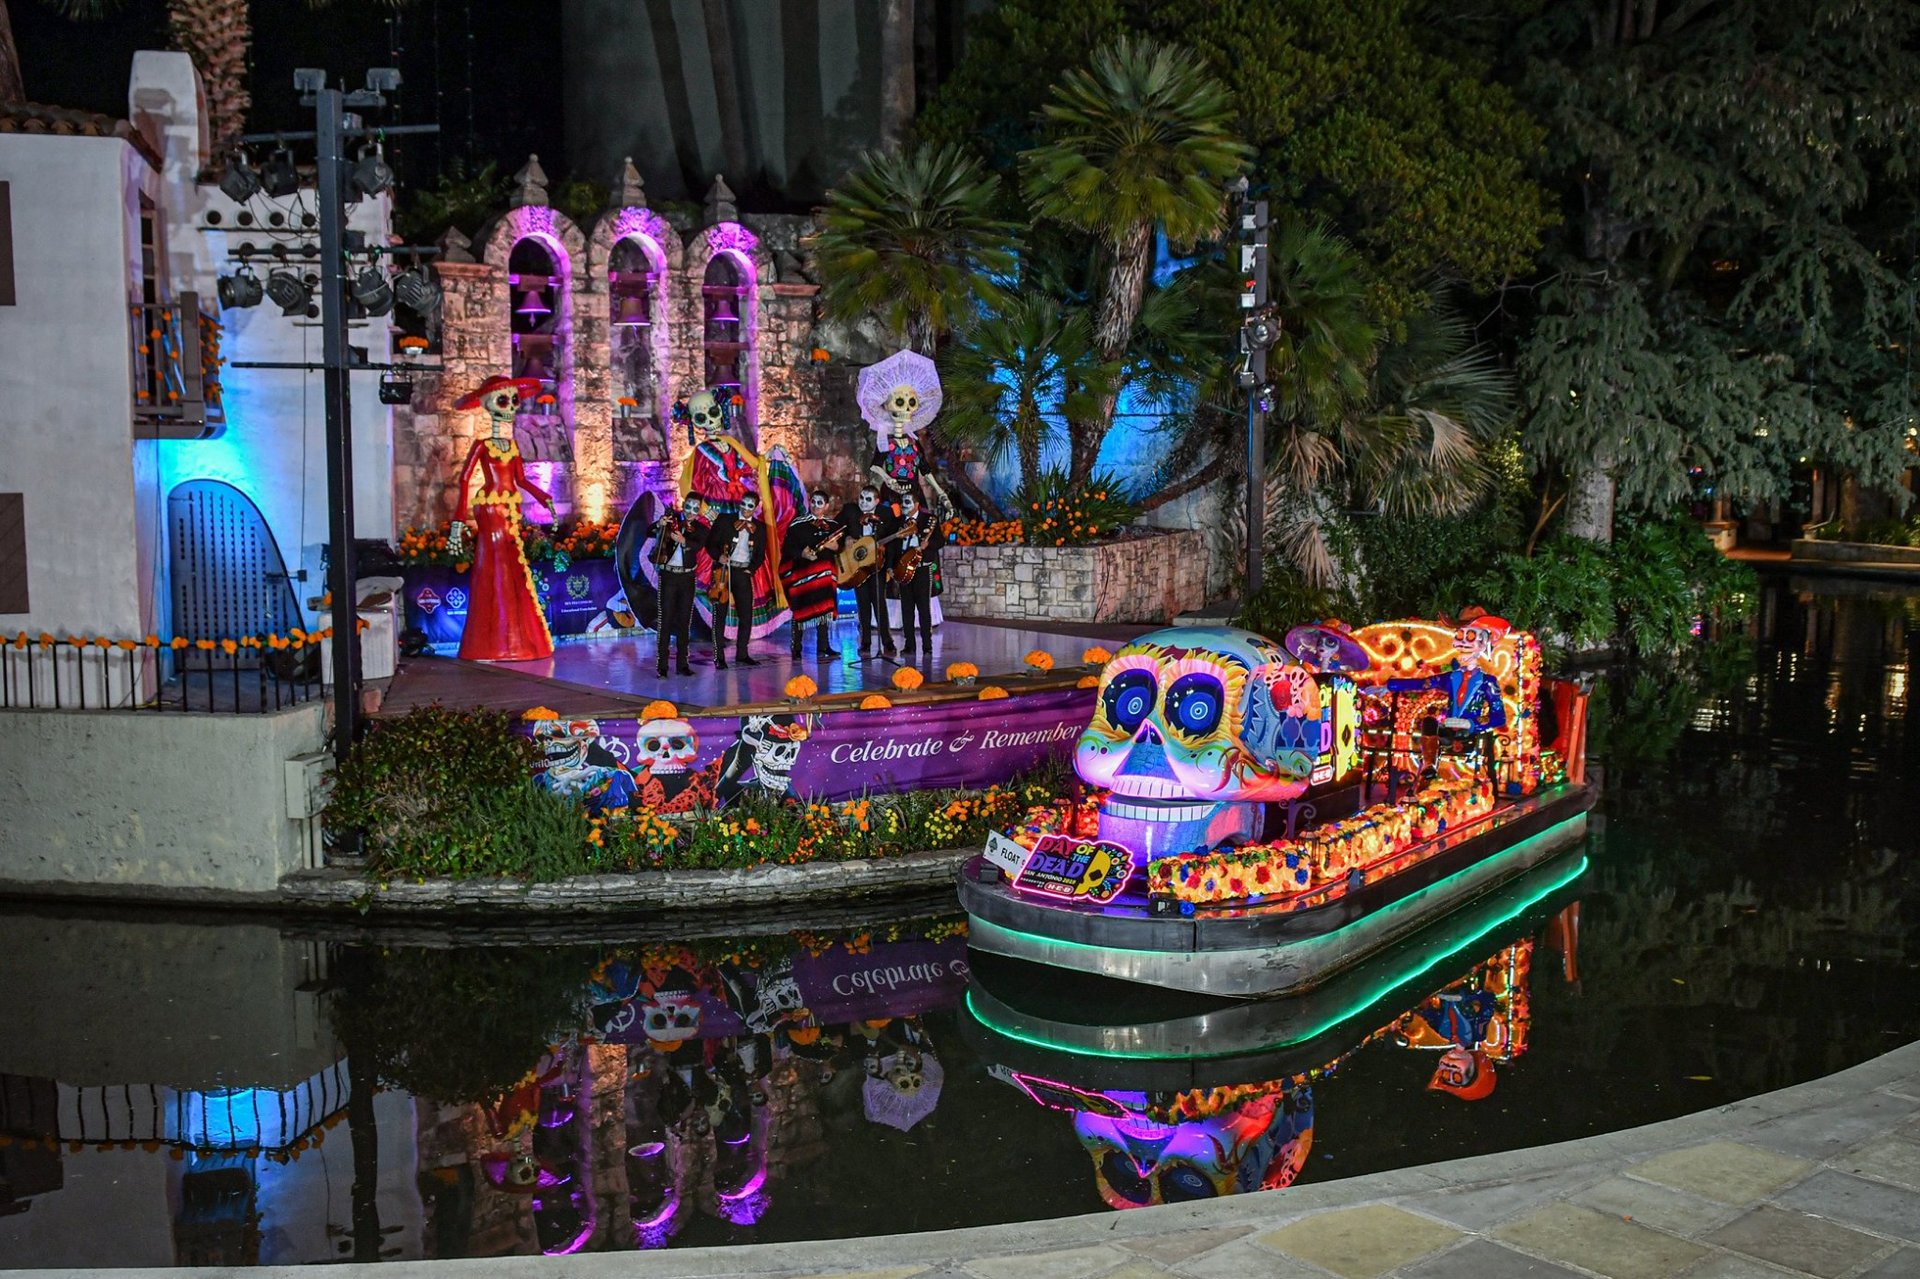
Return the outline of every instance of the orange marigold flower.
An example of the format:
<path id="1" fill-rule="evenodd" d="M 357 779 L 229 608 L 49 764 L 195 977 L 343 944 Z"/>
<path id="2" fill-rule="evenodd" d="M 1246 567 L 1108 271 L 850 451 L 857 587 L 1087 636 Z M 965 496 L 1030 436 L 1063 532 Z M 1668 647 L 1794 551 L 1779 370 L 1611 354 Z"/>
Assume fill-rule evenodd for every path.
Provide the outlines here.
<path id="1" fill-rule="evenodd" d="M 169 647 L 175 650 L 183 650 L 190 646 L 190 642 L 187 638 L 180 636 L 175 636 L 169 643 Z"/>
<path id="2" fill-rule="evenodd" d="M 1054 659 L 1052 655 L 1042 650 L 1035 649 L 1027 653 L 1023 659 L 1025 664 L 1040 672 L 1050 671 L 1054 665 Z"/>
<path id="3" fill-rule="evenodd" d="M 220 649 L 229 656 L 236 655 L 239 646 L 236 641 L 229 639 L 222 639 L 219 643 Z"/>
<path id="4" fill-rule="evenodd" d="M 799 700 L 813 697 L 818 691 L 818 684 L 810 677 L 803 674 L 789 679 L 784 686 L 785 695 L 789 698 Z"/>
<path id="5" fill-rule="evenodd" d="M 522 712 L 522 721 L 547 721 L 556 720 L 560 717 L 557 712 L 544 706 L 537 706 Z"/>
<path id="6" fill-rule="evenodd" d="M 878 692 L 864 697 L 859 704 L 859 709 L 866 710 L 878 710 L 890 708 L 893 704 L 890 699 Z"/>
<path id="7" fill-rule="evenodd" d="M 657 699 L 650 702 L 642 709 L 641 716 L 642 720 L 661 719 L 671 719 L 680 717 L 675 703 L 662 699 Z"/>
<path id="8" fill-rule="evenodd" d="M 956 662 L 947 666 L 945 674 L 948 680 L 954 680 L 977 677 L 979 669 L 974 664 L 966 662 Z"/>
<path id="9" fill-rule="evenodd" d="M 989 685 L 981 689 L 976 700 L 994 700 L 1007 698 L 1009 694 L 1005 688 L 993 685 Z"/>
<path id="10" fill-rule="evenodd" d="M 909 691 L 919 688 L 924 682 L 924 676 L 915 667 L 905 666 L 895 672 L 891 681 L 895 687 L 904 691 Z"/>
<path id="11" fill-rule="evenodd" d="M 216 646 L 215 641 L 208 639 L 201 639 L 194 642 L 194 647 L 201 651 L 212 651 Z"/>
<path id="12" fill-rule="evenodd" d="M 1084 664 L 1096 666 L 1103 665 L 1112 659 L 1112 653 L 1102 646 L 1095 645 L 1083 651 L 1082 658 Z"/>
<path id="13" fill-rule="evenodd" d="M 1087 675 L 1080 678 L 1076 683 L 1076 687 L 1081 688 L 1094 688 L 1098 686 L 1099 682 L 1098 677 L 1091 675 Z"/>

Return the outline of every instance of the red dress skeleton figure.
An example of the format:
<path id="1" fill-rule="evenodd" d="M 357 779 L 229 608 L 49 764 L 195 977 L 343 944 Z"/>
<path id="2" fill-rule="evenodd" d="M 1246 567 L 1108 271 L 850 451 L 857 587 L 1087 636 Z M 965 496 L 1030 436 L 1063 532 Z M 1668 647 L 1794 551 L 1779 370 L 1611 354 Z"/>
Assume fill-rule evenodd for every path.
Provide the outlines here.
<path id="1" fill-rule="evenodd" d="M 489 661 L 537 660 L 553 655 L 553 643 L 521 540 L 521 492 L 530 495 L 552 512 L 552 497 L 527 480 L 523 461 L 510 432 L 521 394 L 537 390 L 538 381 L 495 376 L 453 404 L 455 409 L 485 408 L 491 421 L 492 437 L 475 441 L 461 470 L 459 497 L 450 541 L 464 546 L 470 528 L 472 540 L 468 554 L 472 561 L 467 618 L 458 655 L 463 659 Z M 477 493 L 472 486 L 476 467 L 481 477 Z"/>

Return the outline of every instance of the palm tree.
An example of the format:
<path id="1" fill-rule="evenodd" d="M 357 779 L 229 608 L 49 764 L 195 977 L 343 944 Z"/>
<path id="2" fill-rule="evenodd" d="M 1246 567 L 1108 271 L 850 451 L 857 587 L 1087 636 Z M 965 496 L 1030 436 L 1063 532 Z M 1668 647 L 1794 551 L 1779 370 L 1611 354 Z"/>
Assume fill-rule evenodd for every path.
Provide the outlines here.
<path id="1" fill-rule="evenodd" d="M 1098 238 L 1107 259 L 1097 301 L 1096 345 L 1103 360 L 1119 361 L 1132 337 L 1143 299 L 1158 227 L 1172 242 L 1189 243 L 1217 233 L 1223 217 L 1223 183 L 1243 167 L 1252 150 L 1230 136 L 1234 116 L 1226 91 L 1188 50 L 1125 36 L 1096 52 L 1089 68 L 1069 72 L 1055 88 L 1042 114 L 1050 127 L 1049 139 L 1020 156 L 1027 196 L 1038 214 Z M 1103 397 L 1092 417 L 1071 423 L 1073 479 L 1089 477 L 1114 412 L 1116 393 Z"/>
<path id="2" fill-rule="evenodd" d="M 1492 357 L 1474 347 L 1465 325 L 1444 311 L 1410 319 L 1405 338 L 1389 344 L 1373 320 L 1360 258 L 1345 241 L 1321 229 L 1291 222 L 1276 228 L 1271 253 L 1281 336 L 1270 355 L 1276 404 L 1269 425 L 1268 508 L 1275 514 L 1273 532 L 1284 553 L 1310 585 L 1324 586 L 1334 578 L 1333 560 L 1324 536 L 1324 517 L 1351 499 L 1375 503 L 1386 514 L 1402 517 L 1460 514 L 1485 493 L 1491 478 L 1481 450 L 1511 417 L 1510 386 Z"/>
<path id="3" fill-rule="evenodd" d="M 1118 377 L 1118 368 L 1100 360 L 1095 348 L 1092 319 L 1084 308 L 1070 307 L 1041 291 L 1020 291 L 1005 304 L 966 329 L 942 357 L 943 384 L 948 390 L 938 429 L 948 439 L 997 457 L 1011 446 L 1018 456 L 1022 490 L 1039 478 L 1043 446 L 1052 430 L 1051 418 L 1085 415 Z"/>
<path id="4" fill-rule="evenodd" d="M 213 164 L 221 164 L 243 130 L 245 114 L 251 102 L 246 80 L 251 38 L 248 0 L 167 0 L 169 33 L 177 47 L 190 55 L 203 83 Z M 0 0 L 0 102 L 24 98 L 24 87 L 5 0 Z M 118 6 L 116 0 L 44 0 L 52 9 L 73 20 L 96 20 L 110 15 Z"/>
<path id="5" fill-rule="evenodd" d="M 923 145 L 892 153 L 868 152 L 840 186 L 830 192 L 813 243 L 823 284 L 820 302 L 828 316 L 852 321 L 874 314 L 922 354 L 931 354 L 938 340 L 972 317 L 978 306 L 997 297 L 994 277 L 1007 275 L 1014 267 L 1012 225 L 997 214 L 998 179 L 957 147 Z"/>
<path id="6" fill-rule="evenodd" d="M 0 0 L 0 105 L 25 100 L 25 92 L 16 43 L 14 39 L 6 0 Z"/>

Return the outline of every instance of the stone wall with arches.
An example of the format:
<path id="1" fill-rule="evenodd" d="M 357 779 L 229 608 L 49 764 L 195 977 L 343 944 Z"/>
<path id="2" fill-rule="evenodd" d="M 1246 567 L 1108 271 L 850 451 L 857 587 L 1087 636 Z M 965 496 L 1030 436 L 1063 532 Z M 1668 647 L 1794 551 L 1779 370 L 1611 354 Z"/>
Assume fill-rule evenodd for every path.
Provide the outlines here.
<path id="1" fill-rule="evenodd" d="M 709 321 L 709 274 L 719 257 L 742 278 L 737 317 L 740 388 L 757 445 L 784 447 L 809 487 L 825 484 L 841 500 L 861 482 L 873 445 L 852 397 L 858 368 L 889 353 L 859 332 L 821 324 L 817 285 L 805 243 L 814 223 L 804 216 L 739 214 L 719 182 L 704 214 L 650 209 L 630 171 L 616 187 L 613 204 L 584 228 L 545 202 L 544 178 L 532 162 L 517 178 L 516 205 L 482 229 L 477 246 L 450 228 L 435 267 L 445 297 L 441 331 L 421 362 L 441 367 L 416 375 L 411 403 L 395 412 L 395 511 L 400 527 L 434 527 L 448 518 L 455 504 L 453 480 L 473 440 L 487 430 L 484 413 L 452 411 L 453 401 L 489 376 L 512 370 L 515 350 L 514 247 L 531 236 L 548 249 L 561 283 L 550 299 L 552 332 L 566 347 L 544 391 L 552 397 L 550 428 L 565 431 L 566 458 L 532 470 L 551 485 L 561 516 L 617 520 L 642 492 L 661 492 L 676 484 L 691 441 L 671 424 L 671 405 L 705 386 L 719 342 Z"/>

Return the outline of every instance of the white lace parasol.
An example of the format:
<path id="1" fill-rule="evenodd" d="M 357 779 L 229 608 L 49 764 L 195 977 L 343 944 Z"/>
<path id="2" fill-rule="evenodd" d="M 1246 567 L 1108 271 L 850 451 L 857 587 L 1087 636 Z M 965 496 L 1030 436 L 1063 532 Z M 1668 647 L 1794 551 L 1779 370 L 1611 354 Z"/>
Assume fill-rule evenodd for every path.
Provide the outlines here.
<path id="1" fill-rule="evenodd" d="M 937 371 L 932 359 L 910 350 L 901 350 L 881 361 L 863 369 L 859 375 L 857 399 L 863 418 L 875 431 L 883 446 L 892 429 L 892 421 L 883 407 L 895 388 L 905 385 L 912 388 L 919 398 L 919 406 L 910 420 L 910 433 L 916 434 L 928 425 L 941 408 L 943 395 Z"/>

